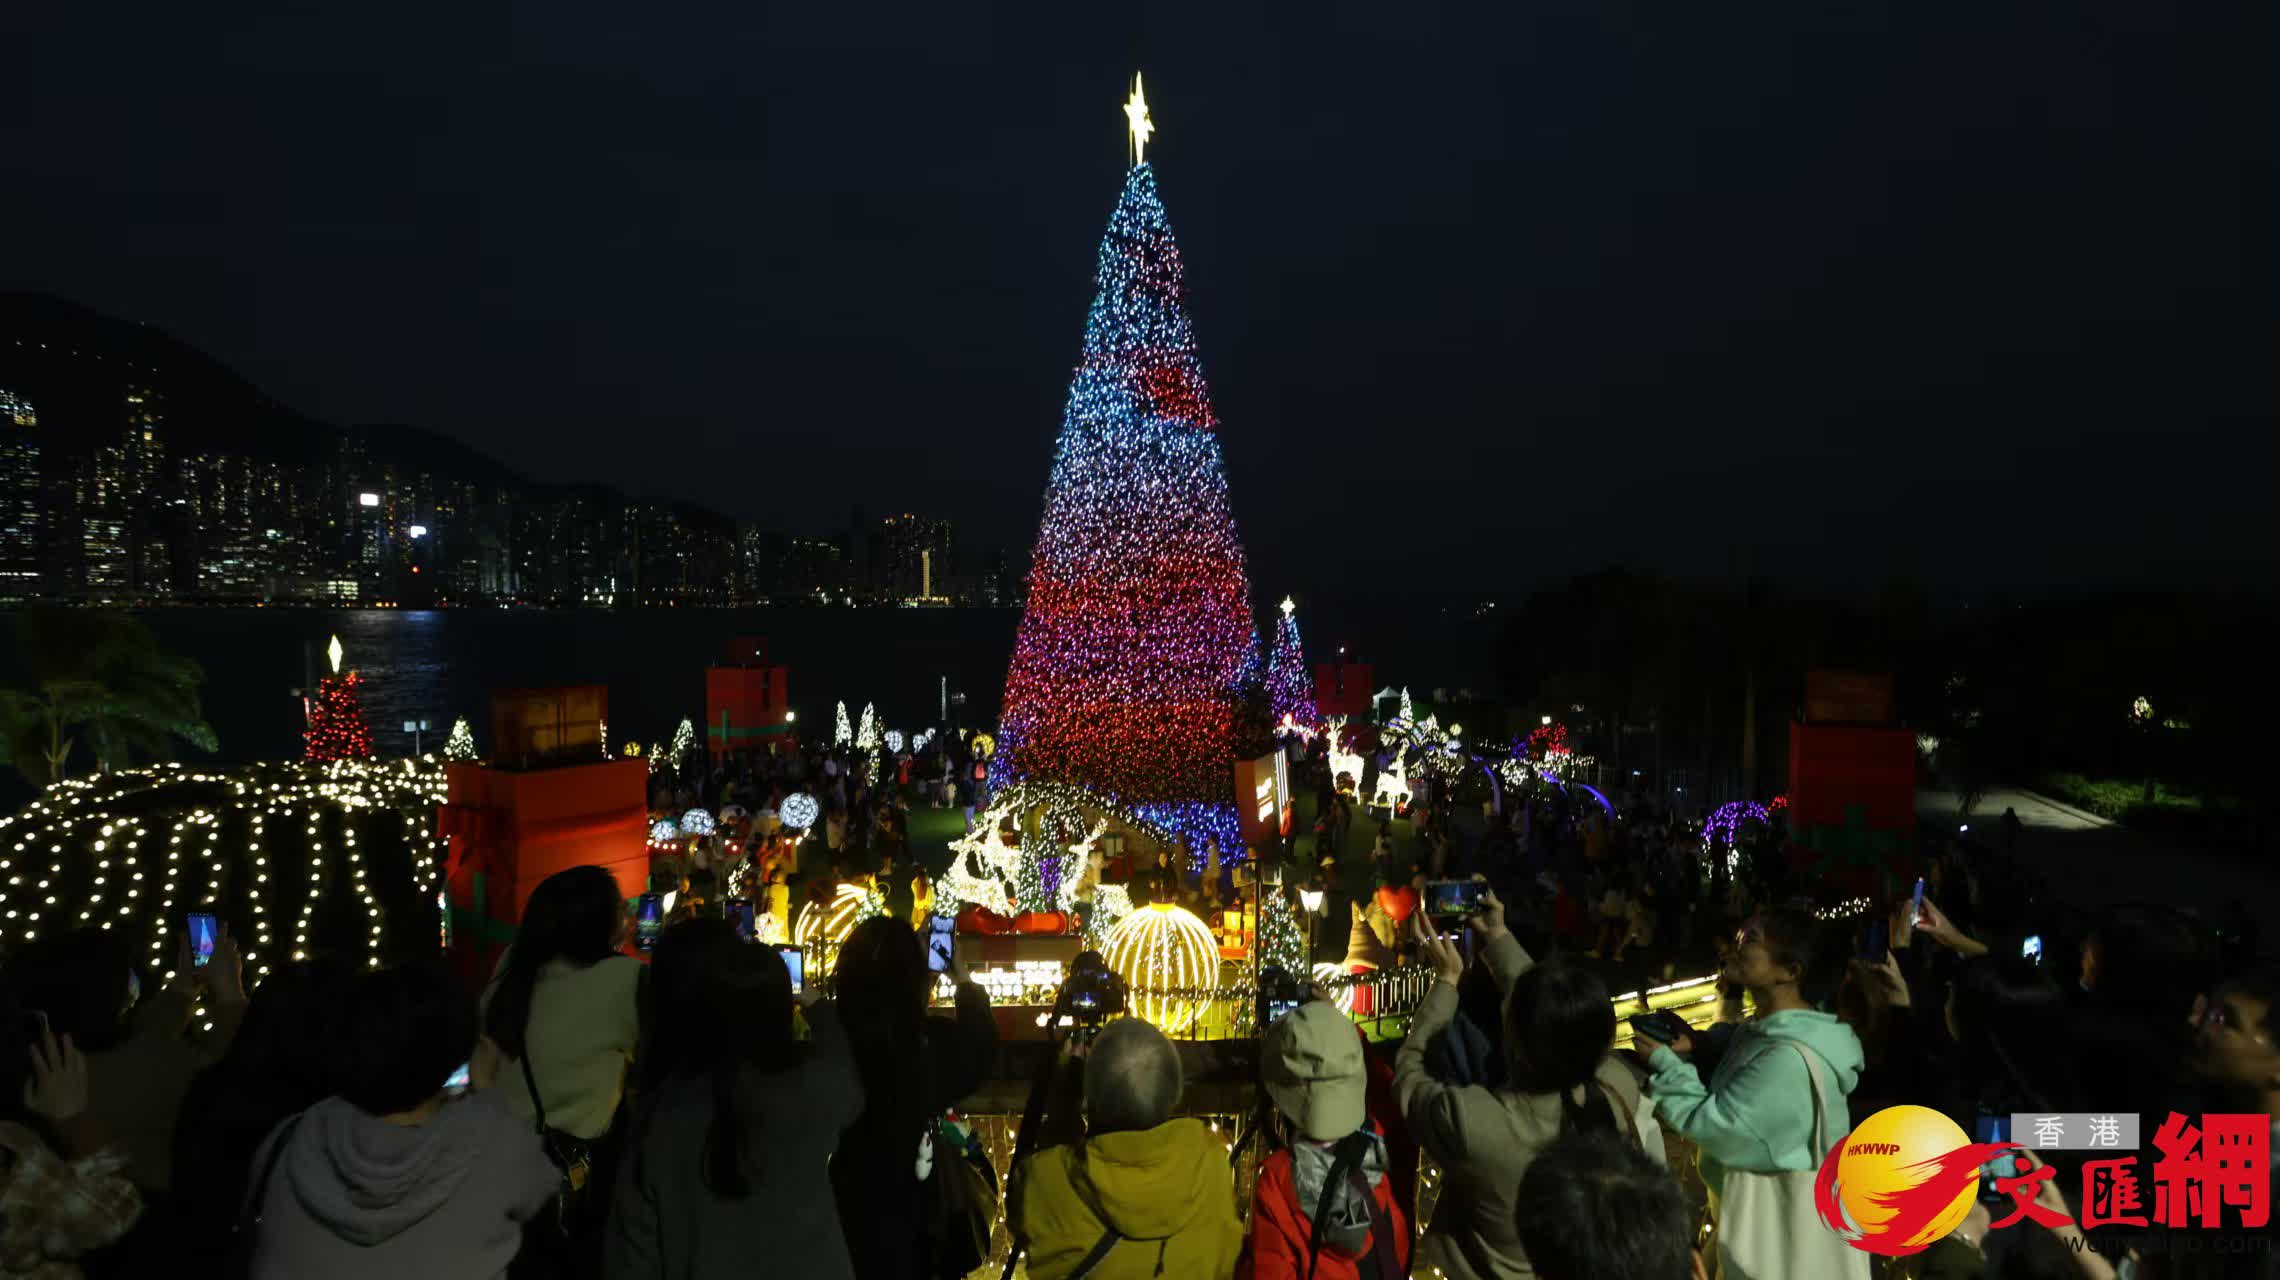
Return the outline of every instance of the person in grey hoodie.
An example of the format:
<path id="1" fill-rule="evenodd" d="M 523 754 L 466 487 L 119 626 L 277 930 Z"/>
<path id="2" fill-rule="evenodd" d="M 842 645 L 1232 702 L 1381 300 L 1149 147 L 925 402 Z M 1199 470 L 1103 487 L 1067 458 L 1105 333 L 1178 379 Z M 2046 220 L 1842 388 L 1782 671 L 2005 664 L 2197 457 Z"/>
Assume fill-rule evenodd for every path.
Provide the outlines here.
<path id="1" fill-rule="evenodd" d="M 504 1274 L 522 1239 L 523 1224 L 548 1206 L 560 1179 L 531 1128 L 511 1114 L 492 1090 L 455 1098 L 446 1083 L 471 1054 L 478 1033 L 475 1001 L 438 966 L 410 966 L 360 976 L 336 1012 L 331 1029 L 339 1092 L 282 1123 L 256 1152 L 248 1196 L 259 1201 L 251 1274 L 258 1280 L 319 1276 L 334 1280 L 416 1277 L 420 1280 L 491 1280 Z"/>

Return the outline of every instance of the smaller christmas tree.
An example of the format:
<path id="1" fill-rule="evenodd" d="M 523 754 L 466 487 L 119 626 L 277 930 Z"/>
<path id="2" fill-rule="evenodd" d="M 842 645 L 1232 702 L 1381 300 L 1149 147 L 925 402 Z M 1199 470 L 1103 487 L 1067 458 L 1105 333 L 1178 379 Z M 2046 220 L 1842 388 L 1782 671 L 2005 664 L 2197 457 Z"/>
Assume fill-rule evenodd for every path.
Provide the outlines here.
<path id="1" fill-rule="evenodd" d="M 444 759 L 461 761 L 477 759 L 479 754 L 469 722 L 465 717 L 458 717 L 444 748 Z"/>
<path id="2" fill-rule="evenodd" d="M 1304 928 L 1288 895 L 1281 887 L 1269 886 L 1262 892 L 1257 934 L 1258 957 L 1261 965 L 1279 967 L 1286 973 L 1303 981 L 1310 977 L 1311 969 L 1306 952 Z"/>
<path id="3" fill-rule="evenodd" d="M 842 701 L 836 704 L 833 746 L 847 746 L 853 739 L 846 704 Z"/>
<path id="4" fill-rule="evenodd" d="M 693 721 L 684 717 L 676 730 L 670 749 L 674 765 L 677 769 L 685 769 L 697 748 L 697 741 Z"/>
<path id="5" fill-rule="evenodd" d="M 352 671 L 323 677 L 310 704 L 305 736 L 306 758 L 313 761 L 362 760 L 373 756 L 373 737 L 365 718 L 361 695 L 361 679 L 358 672 Z"/>
<path id="6" fill-rule="evenodd" d="M 1277 731 L 1289 727 L 1311 729 L 1320 718 L 1312 693 L 1295 616 L 1295 602 L 1286 597 L 1281 606 L 1281 615 L 1267 671 L 1270 718 Z"/>
<path id="7" fill-rule="evenodd" d="M 881 741 L 881 726 L 873 704 L 865 703 L 854 739 L 856 748 L 877 758 L 883 745 Z"/>

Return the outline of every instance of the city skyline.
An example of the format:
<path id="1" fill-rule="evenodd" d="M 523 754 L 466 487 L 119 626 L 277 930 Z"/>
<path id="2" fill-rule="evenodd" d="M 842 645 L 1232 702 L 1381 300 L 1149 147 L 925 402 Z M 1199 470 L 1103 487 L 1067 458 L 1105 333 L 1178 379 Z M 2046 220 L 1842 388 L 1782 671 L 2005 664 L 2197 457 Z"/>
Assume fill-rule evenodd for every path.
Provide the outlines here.
<path id="1" fill-rule="evenodd" d="M 205 370 L 167 362 L 167 355 L 106 350 L 101 327 L 80 327 L 42 341 L 39 323 L 11 313 L 15 336 L 0 342 L 0 600 L 407 605 L 518 603 L 560 606 L 810 604 L 869 605 L 999 605 L 1017 600 L 1019 587 L 1002 550 L 959 546 L 954 522 L 906 511 L 869 521 L 858 504 L 845 527 L 826 537 L 769 529 L 685 502 L 623 495 L 600 485 L 544 486 L 491 466 L 481 478 L 405 465 L 375 456 L 372 431 L 294 422 L 335 437 L 320 458 L 279 457 L 309 448 L 308 440 L 216 444 L 205 424 L 180 420 L 164 388 L 171 378 L 194 384 Z M 72 314 L 49 307 L 30 307 L 32 316 Z"/>

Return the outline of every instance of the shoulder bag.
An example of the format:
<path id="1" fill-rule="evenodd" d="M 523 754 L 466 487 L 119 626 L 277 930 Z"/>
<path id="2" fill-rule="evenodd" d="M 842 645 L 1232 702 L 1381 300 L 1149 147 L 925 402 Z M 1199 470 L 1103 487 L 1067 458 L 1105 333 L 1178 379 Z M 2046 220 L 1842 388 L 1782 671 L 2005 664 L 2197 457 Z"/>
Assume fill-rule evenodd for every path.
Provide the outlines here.
<path id="1" fill-rule="evenodd" d="M 1780 1280 L 1787 1277 L 1812 1277 L 1816 1280 L 1869 1280 L 1870 1255 L 1853 1247 L 1823 1223 L 1814 1204 L 1815 1169 L 1772 1172 L 1751 1172 L 1728 1168 L 1721 1186 L 1714 1191 L 1716 1280 Z M 1811 1151 L 1823 1157 L 1844 1135 L 1830 1132 L 1831 1116 L 1845 1116 L 1841 1100 L 1832 1102 L 1818 1057 L 1792 1041 L 1788 1045 L 1803 1057 L 1810 1077 L 1814 1112 Z"/>

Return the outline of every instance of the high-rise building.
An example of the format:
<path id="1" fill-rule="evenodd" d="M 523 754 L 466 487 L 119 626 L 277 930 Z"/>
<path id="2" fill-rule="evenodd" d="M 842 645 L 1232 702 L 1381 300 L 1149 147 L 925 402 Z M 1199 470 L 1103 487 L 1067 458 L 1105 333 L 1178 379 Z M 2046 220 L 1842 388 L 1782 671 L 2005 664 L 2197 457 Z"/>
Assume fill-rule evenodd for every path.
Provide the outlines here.
<path id="1" fill-rule="evenodd" d="M 0 597 L 21 598 L 37 594 L 40 588 L 43 526 L 43 476 L 37 416 L 32 405 L 6 388 L 0 388 Z"/>

